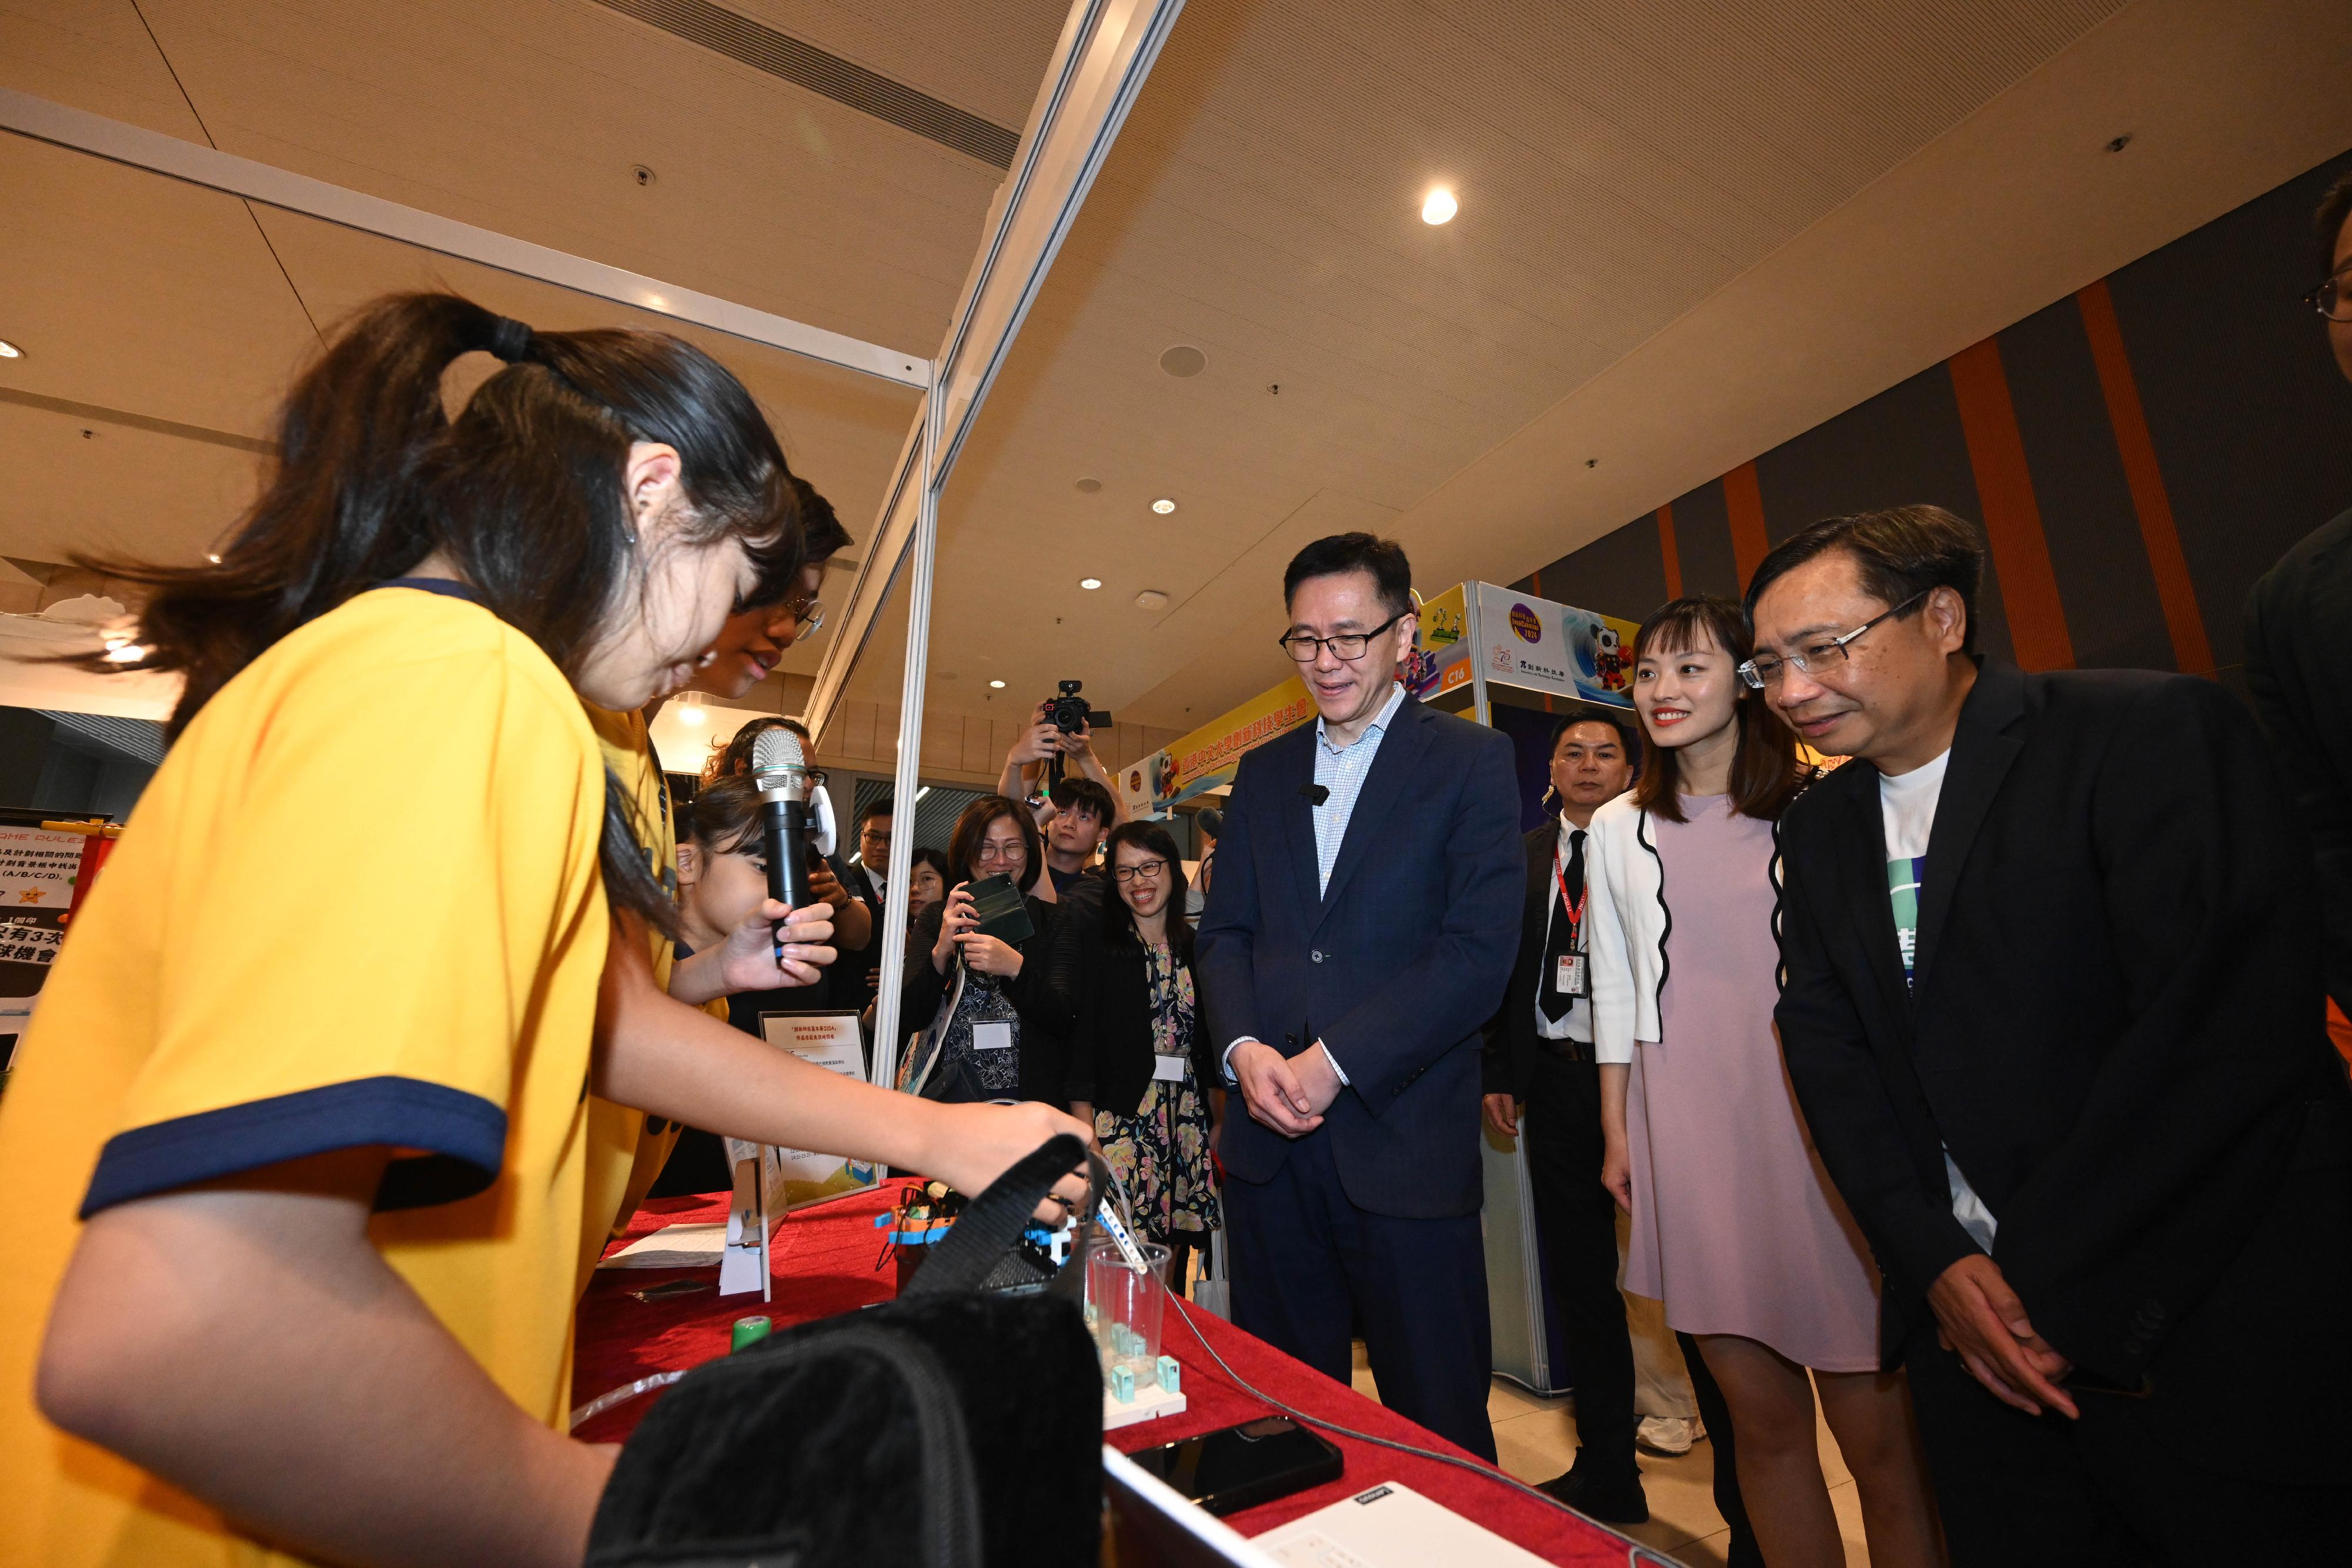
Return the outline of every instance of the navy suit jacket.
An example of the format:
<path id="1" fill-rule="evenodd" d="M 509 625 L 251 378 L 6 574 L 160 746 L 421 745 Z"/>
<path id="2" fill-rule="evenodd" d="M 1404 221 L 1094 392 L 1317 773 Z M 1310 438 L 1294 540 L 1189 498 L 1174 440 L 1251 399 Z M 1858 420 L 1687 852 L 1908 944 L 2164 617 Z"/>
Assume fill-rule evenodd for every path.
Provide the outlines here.
<path id="1" fill-rule="evenodd" d="M 1274 740 L 1242 758 L 1227 806 L 1216 873 L 1199 929 L 1195 971 L 1213 1051 L 1246 1034 L 1292 1056 L 1320 1038 L 1349 1079 L 1312 1137 L 1327 1137 L 1347 1197 L 1360 1208 L 1402 1218 L 1444 1218 L 1475 1212 L 1481 1205 L 1479 1111 L 1481 1026 L 1499 1002 L 1517 952 L 1525 869 L 1513 749 L 1507 736 L 1406 700 L 1401 705 L 1363 782 L 1326 893 L 1319 893 L 1311 801 L 1316 731 L 1310 727 Z M 1229 1174 L 1248 1183 L 1271 1181 L 1286 1159 L 1291 1141 L 1254 1120 L 1237 1102 L 1223 1120 L 1219 1153 Z"/>

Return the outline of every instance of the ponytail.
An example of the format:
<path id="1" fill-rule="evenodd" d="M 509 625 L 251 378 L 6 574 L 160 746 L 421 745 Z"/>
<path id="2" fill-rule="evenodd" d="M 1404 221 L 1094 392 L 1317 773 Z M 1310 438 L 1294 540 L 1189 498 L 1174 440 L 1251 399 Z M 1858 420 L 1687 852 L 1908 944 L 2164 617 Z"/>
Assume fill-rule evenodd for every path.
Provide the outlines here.
<path id="1" fill-rule="evenodd" d="M 531 639 L 570 679 L 618 620 L 645 571 L 623 478 L 632 442 L 667 443 L 678 452 L 687 511 L 678 540 L 690 547 L 739 538 L 761 574 L 759 593 L 782 598 L 804 563 L 794 476 L 758 406 L 732 374 L 699 350 L 669 335 L 618 329 L 543 334 L 452 294 L 386 297 L 363 309 L 294 385 L 278 416 L 278 454 L 257 498 L 215 562 L 189 567 L 78 558 L 78 563 L 146 589 L 135 664 L 84 660 L 90 669 L 182 672 L 186 685 L 166 729 L 174 738 L 221 688 L 284 635 L 440 551 L 498 617 Z M 608 901 L 669 930 L 676 912 L 649 864 L 625 794 L 609 777 L 603 851 Z M 441 382 L 447 367 L 471 350 L 505 360 L 453 423 L 443 409 Z"/>

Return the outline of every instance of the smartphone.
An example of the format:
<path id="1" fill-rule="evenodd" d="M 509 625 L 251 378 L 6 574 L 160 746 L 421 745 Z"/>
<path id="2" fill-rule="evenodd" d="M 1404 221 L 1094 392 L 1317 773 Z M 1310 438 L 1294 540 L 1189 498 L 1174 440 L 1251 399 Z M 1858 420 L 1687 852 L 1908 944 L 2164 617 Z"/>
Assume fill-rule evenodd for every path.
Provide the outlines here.
<path id="1" fill-rule="evenodd" d="M 1214 1514 L 1226 1515 L 1339 1479 L 1345 1469 L 1342 1452 L 1327 1439 L 1284 1416 L 1273 1416 L 1132 1454 L 1133 1462 Z"/>
<path id="2" fill-rule="evenodd" d="M 1035 934 L 1021 893 L 1008 874 L 999 874 L 972 881 L 968 888 L 979 923 L 978 932 L 1017 946 Z"/>

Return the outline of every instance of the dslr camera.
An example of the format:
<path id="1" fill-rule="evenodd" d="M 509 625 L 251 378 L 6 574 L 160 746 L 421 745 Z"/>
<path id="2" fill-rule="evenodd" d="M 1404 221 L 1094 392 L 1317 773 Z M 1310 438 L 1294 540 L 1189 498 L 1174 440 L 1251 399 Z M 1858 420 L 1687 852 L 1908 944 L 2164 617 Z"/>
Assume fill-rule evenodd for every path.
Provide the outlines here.
<path id="1" fill-rule="evenodd" d="M 1080 694 L 1083 683 L 1077 680 L 1065 680 L 1058 683 L 1059 695 L 1045 703 L 1046 717 L 1063 734 L 1075 734 L 1082 728 L 1103 727 L 1112 724 L 1112 716 L 1107 711 L 1091 709 L 1087 702 Z"/>

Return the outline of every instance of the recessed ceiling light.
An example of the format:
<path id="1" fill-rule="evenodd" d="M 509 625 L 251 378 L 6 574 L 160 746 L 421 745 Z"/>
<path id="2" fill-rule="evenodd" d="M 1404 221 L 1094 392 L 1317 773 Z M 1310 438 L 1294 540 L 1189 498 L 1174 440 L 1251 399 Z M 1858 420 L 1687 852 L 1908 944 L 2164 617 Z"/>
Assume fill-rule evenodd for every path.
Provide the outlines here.
<path id="1" fill-rule="evenodd" d="M 1442 225 L 1449 221 L 1456 214 L 1458 204 L 1453 193 L 1440 186 L 1427 194 L 1421 211 L 1423 223 L 1433 225 Z"/>
<path id="2" fill-rule="evenodd" d="M 1079 579 L 1078 585 L 1084 590 L 1092 591 L 1100 589 L 1103 585 L 1101 579 L 1091 577 Z"/>
<path id="3" fill-rule="evenodd" d="M 1154 500 L 1150 503 L 1150 509 L 1156 514 L 1163 516 L 1172 514 L 1176 507 L 1176 503 L 1172 498 L 1161 497 Z"/>
<path id="4" fill-rule="evenodd" d="M 1003 689 L 1007 684 L 1003 679 L 992 679 L 988 684 L 992 689 Z"/>
<path id="5" fill-rule="evenodd" d="M 1077 479 L 1074 486 L 1079 493 L 1091 495 L 1099 492 L 1103 487 L 1102 481 L 1098 478 L 1089 476 Z"/>
<path id="6" fill-rule="evenodd" d="M 215 552 L 207 555 L 207 560 L 213 564 L 221 564 L 223 557 L 218 553 Z"/>
<path id="7" fill-rule="evenodd" d="M 1148 590 L 1138 593 L 1135 603 L 1140 608 L 1150 611 L 1157 611 L 1165 607 L 1169 601 L 1169 596 L 1162 591 Z"/>
<path id="8" fill-rule="evenodd" d="M 1177 378 L 1188 378 L 1199 375 L 1207 364 L 1205 353 L 1196 346 L 1180 343 L 1166 350 L 1160 358 L 1159 363 L 1165 373 Z"/>
<path id="9" fill-rule="evenodd" d="M 4 340 L 0 340 L 0 359 L 18 359 L 24 357 L 24 352 L 17 345 Z"/>

